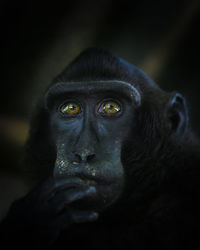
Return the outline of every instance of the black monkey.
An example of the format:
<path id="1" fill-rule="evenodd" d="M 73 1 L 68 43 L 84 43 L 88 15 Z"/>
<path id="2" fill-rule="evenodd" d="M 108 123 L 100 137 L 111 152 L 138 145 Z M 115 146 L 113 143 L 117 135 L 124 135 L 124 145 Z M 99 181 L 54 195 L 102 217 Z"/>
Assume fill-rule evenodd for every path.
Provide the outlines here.
<path id="1" fill-rule="evenodd" d="M 189 127 L 188 122 L 188 112 L 186 102 L 182 95 L 176 92 L 168 93 L 160 89 L 155 82 L 136 67 L 102 49 L 88 49 L 82 53 L 59 75 L 48 88 L 39 102 L 37 111 L 34 115 L 27 144 L 26 168 L 32 173 L 32 178 L 36 181 L 35 188 L 23 198 L 14 202 L 0 227 L 2 240 L 7 248 L 13 242 L 22 249 L 35 249 L 39 247 L 51 249 L 75 249 L 80 246 L 87 249 L 125 249 L 144 250 L 155 249 L 170 250 L 199 247 L 200 204 L 199 145 Z"/>

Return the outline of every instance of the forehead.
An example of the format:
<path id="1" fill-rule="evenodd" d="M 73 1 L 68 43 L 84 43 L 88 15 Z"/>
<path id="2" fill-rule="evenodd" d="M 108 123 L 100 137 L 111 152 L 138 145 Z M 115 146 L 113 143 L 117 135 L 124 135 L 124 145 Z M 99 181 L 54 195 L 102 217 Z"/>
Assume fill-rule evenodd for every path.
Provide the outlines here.
<path id="1" fill-rule="evenodd" d="M 48 100 L 54 98 L 59 98 L 59 96 L 68 95 L 74 95 L 72 94 L 79 95 L 77 94 L 87 95 L 109 93 L 117 94 L 118 96 L 122 96 L 134 102 L 138 106 L 140 105 L 141 101 L 141 96 L 138 89 L 131 84 L 127 82 L 115 80 L 108 80 L 106 81 L 98 81 L 76 82 L 61 82 L 57 83 L 49 88 L 46 93 L 46 100 Z"/>

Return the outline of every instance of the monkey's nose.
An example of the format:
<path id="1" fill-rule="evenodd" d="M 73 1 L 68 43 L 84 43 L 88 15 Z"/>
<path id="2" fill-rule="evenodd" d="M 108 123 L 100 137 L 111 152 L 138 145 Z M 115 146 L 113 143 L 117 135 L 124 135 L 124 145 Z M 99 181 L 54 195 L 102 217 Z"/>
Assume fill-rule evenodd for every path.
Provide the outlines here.
<path id="1" fill-rule="evenodd" d="M 75 158 L 73 162 L 71 162 L 75 165 L 77 165 L 83 162 L 86 163 L 87 163 L 91 161 L 96 158 L 96 155 L 93 153 L 89 153 L 91 152 L 83 151 L 85 152 L 77 153 L 77 152 L 74 154 Z"/>

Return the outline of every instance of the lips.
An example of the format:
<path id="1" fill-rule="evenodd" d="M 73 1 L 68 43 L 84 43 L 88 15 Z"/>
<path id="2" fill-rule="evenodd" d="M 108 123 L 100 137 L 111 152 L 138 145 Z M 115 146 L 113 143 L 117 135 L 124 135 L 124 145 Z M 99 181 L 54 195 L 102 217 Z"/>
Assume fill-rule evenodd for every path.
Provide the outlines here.
<path id="1" fill-rule="evenodd" d="M 82 186 L 87 186 L 85 182 L 80 178 L 76 177 L 69 177 L 67 178 L 57 179 L 56 182 L 56 187 L 59 188 L 62 186 L 63 187 L 67 189 L 68 188 L 74 188 Z"/>

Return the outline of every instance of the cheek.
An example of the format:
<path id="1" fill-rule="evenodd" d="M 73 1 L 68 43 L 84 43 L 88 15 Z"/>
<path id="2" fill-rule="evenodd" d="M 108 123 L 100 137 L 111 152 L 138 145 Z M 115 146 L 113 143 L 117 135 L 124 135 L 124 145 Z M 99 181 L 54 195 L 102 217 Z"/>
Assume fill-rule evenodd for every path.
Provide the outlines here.
<path id="1" fill-rule="evenodd" d="M 67 120 L 65 121 L 56 119 L 56 117 L 53 118 L 51 122 L 51 134 L 55 144 L 66 144 L 69 148 L 71 143 L 72 144 L 73 144 L 81 130 L 80 122 L 72 120 Z"/>
<path id="2" fill-rule="evenodd" d="M 115 139 L 119 141 L 123 141 L 124 138 L 126 138 L 132 129 L 133 126 L 132 117 L 123 117 L 123 116 L 118 119 L 107 120 L 103 122 L 103 126 L 102 126 L 106 132 L 106 133 L 103 134 L 107 135 L 105 136 L 112 139 L 113 140 Z"/>

